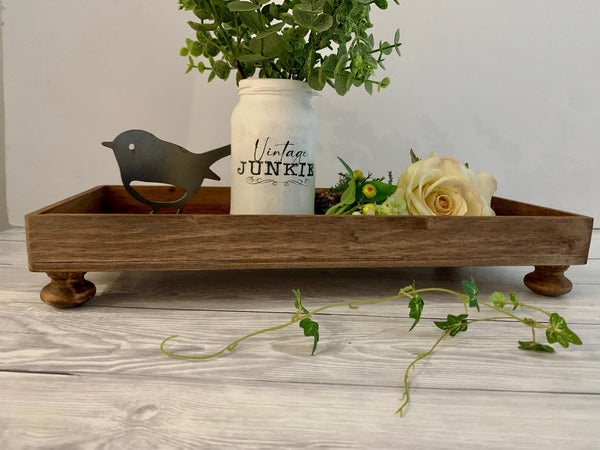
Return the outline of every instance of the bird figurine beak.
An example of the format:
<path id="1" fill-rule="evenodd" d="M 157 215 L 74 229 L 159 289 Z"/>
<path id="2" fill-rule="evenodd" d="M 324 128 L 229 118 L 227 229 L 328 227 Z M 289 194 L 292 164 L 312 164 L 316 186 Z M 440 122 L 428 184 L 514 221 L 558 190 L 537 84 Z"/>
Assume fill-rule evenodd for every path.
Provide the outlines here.
<path id="1" fill-rule="evenodd" d="M 114 143 L 112 142 L 103 142 L 101 143 L 104 147 L 105 146 L 109 148 L 114 149 Z"/>

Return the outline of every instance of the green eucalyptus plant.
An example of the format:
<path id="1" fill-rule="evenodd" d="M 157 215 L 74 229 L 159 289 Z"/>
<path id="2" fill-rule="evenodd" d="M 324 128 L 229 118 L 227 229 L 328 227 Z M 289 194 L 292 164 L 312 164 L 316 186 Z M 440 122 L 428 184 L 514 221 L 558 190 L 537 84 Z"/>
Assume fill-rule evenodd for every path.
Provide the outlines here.
<path id="1" fill-rule="evenodd" d="M 380 9 L 387 9 L 388 0 L 278 0 L 179 0 L 179 10 L 192 11 L 197 20 L 187 22 L 195 32 L 195 38 L 189 38 L 179 53 L 188 58 L 188 72 L 196 69 L 201 72 L 209 71 L 208 82 L 216 77 L 225 80 L 235 71 L 237 81 L 255 76 L 262 78 L 280 78 L 306 81 L 312 89 L 319 91 L 329 84 L 340 95 L 346 94 L 352 86 L 363 86 L 368 93 L 387 87 L 391 81 L 387 77 L 379 80 L 371 80 L 378 68 L 384 69 L 384 57 L 395 51 L 400 55 L 399 29 L 395 34 L 393 42 L 381 41 L 376 43 L 373 34 L 368 32 L 373 26 L 369 17 L 372 5 Z"/>

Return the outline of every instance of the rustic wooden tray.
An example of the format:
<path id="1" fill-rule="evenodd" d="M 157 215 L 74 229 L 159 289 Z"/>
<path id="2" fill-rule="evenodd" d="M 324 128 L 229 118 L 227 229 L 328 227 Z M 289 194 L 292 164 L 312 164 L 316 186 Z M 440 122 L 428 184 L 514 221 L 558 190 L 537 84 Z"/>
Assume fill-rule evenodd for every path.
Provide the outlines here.
<path id="1" fill-rule="evenodd" d="M 261 268 L 316 268 L 498 266 L 535 266 L 535 270 L 524 277 L 525 284 L 536 293 L 554 296 L 565 294 L 571 290 L 571 282 L 563 276 L 569 265 L 586 265 L 591 237 L 593 218 L 499 198 L 491 201 L 496 217 L 358 216 L 285 216 L 229 215 L 229 188 L 203 187 L 187 205 L 182 215 L 171 211 L 150 215 L 148 207 L 133 200 L 122 186 L 99 186 L 30 214 L 26 216 L 27 245 L 30 271 L 49 273 L 52 282 L 41 290 L 41 300 L 58 307 L 77 306 L 95 295 L 95 286 L 83 277 L 86 272 L 97 271 L 248 269 Z M 182 194 L 177 189 L 159 186 L 136 187 L 144 197 L 159 201 L 170 201 Z"/>

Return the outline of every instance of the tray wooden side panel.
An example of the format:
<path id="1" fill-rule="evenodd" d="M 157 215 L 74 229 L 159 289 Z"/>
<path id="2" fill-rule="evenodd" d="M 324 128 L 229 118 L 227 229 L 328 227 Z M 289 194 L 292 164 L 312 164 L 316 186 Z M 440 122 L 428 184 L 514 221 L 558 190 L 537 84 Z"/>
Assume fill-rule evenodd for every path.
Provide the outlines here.
<path id="1" fill-rule="evenodd" d="M 179 215 L 79 214 L 36 214 L 27 216 L 29 266 L 32 271 L 92 271 L 272 268 L 476 266 L 487 265 L 561 265 L 586 264 L 590 241 L 591 217 L 407 217 Z"/>
<path id="2" fill-rule="evenodd" d="M 535 265 L 535 270 L 523 279 L 526 285 L 539 294 L 556 296 L 568 293 L 573 285 L 563 274 L 570 264 L 586 264 L 591 237 L 593 218 L 494 197 L 492 205 L 498 215 L 494 217 L 385 217 L 327 216 L 229 216 L 229 188 L 204 187 L 187 204 L 183 215 L 164 209 L 160 214 L 148 215 L 149 208 L 133 200 L 122 186 L 99 186 L 25 216 L 30 270 L 47 272 L 51 280 L 40 292 L 42 301 L 57 307 L 74 307 L 87 301 L 95 295 L 95 286 L 83 277 L 87 271 L 247 269 L 253 268 L 398 267 L 512 265 Z M 139 186 L 138 190 L 153 200 L 171 201 L 183 194 L 179 189 L 160 186 Z"/>

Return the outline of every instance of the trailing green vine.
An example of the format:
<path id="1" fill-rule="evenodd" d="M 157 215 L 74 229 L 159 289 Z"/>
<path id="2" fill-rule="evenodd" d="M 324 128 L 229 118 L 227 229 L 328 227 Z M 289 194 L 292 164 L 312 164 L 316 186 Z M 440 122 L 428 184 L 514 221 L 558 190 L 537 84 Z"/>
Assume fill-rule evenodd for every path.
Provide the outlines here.
<path id="1" fill-rule="evenodd" d="M 463 292 L 434 287 L 418 289 L 414 283 L 402 289 L 395 295 L 379 299 L 357 300 L 329 303 L 311 311 L 303 305 L 300 290 L 294 289 L 294 312 L 288 322 L 253 332 L 241 337 L 214 353 L 200 356 L 179 354 L 166 350 L 166 344 L 180 335 L 175 335 L 164 338 L 160 347 L 162 353 L 170 357 L 188 360 L 206 360 L 218 357 L 237 348 L 240 343 L 255 336 L 283 329 L 295 324 L 299 325 L 306 337 L 312 338 L 313 343 L 311 356 L 315 354 L 320 337 L 318 324 L 315 319 L 316 315 L 328 309 L 342 307 L 357 308 L 364 305 L 371 305 L 404 299 L 408 299 L 409 318 L 413 319 L 409 332 L 420 322 L 425 303 L 422 295 L 429 293 L 444 293 L 458 298 L 463 304 L 464 312 L 458 315 L 448 314 L 445 320 L 434 321 L 435 326 L 443 332 L 427 351 L 415 354 L 415 359 L 405 368 L 403 379 L 403 393 L 400 405 L 396 412 L 402 416 L 410 400 L 410 372 L 418 362 L 432 355 L 437 347 L 447 338 L 467 331 L 470 325 L 480 322 L 487 322 L 501 320 L 512 320 L 523 324 L 531 330 L 532 338 L 528 341 L 518 341 L 518 348 L 526 351 L 554 352 L 554 347 L 547 345 L 557 343 L 567 349 L 571 344 L 581 345 L 582 341 L 568 326 L 564 318 L 556 313 L 519 301 L 514 291 L 506 293 L 495 291 L 485 300 L 479 299 L 479 290 L 474 280 L 461 281 Z M 476 308 L 479 312 L 482 307 L 493 312 L 492 316 L 480 318 L 469 318 L 470 308 Z M 526 311 L 544 316 L 542 321 L 517 313 Z M 543 330 L 547 343 L 539 342 L 536 329 Z"/>

